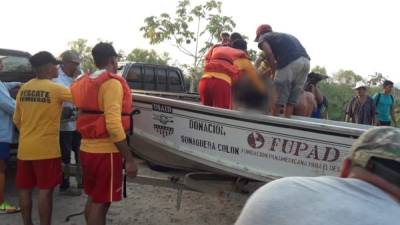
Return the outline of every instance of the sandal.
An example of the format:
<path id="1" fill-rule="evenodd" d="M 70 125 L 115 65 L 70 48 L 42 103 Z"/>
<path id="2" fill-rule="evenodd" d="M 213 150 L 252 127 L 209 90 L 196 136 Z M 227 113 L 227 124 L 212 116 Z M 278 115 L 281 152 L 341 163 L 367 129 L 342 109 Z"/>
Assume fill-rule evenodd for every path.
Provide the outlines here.
<path id="1" fill-rule="evenodd" d="M 6 202 L 2 202 L 4 203 L 0 204 L 0 214 L 15 213 L 20 212 L 20 208 L 18 207 L 13 206 L 10 204 Z"/>

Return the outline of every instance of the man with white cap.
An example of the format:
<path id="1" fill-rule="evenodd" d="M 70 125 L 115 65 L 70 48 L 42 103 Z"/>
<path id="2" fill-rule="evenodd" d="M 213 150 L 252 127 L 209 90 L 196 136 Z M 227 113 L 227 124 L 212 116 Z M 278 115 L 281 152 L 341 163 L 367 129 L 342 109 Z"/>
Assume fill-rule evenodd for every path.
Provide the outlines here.
<path id="1" fill-rule="evenodd" d="M 79 151 L 81 138 L 79 133 L 76 129 L 76 123 L 75 119 L 76 117 L 73 104 L 66 101 L 63 105 L 63 110 L 61 123 L 60 130 L 60 146 L 62 157 L 62 161 L 65 166 L 71 165 L 71 151 L 75 152 L 75 159 L 78 164 L 79 157 Z M 61 64 L 59 70 L 58 77 L 54 81 L 68 88 L 71 86 L 77 73 L 79 73 L 79 66 L 81 62 L 81 58 L 77 52 L 72 50 L 67 50 L 61 54 Z M 63 194 L 73 196 L 77 196 L 81 194 L 81 191 L 71 188 L 68 174 L 64 174 L 62 182 L 60 186 L 60 193 Z"/>
<path id="2" fill-rule="evenodd" d="M 346 110 L 346 116 L 345 121 L 348 122 L 362 124 L 370 125 L 374 125 L 375 111 L 375 105 L 373 99 L 367 95 L 367 85 L 362 82 L 357 82 L 355 87 L 352 89 L 356 91 L 356 94 L 349 103 Z"/>
<path id="3" fill-rule="evenodd" d="M 374 225 L 399 224 L 400 208 L 400 130 L 392 127 L 377 127 L 369 130 L 363 134 L 353 143 L 351 156 L 343 161 L 339 177 L 324 176 L 320 177 L 289 177 L 273 181 L 258 189 L 247 202 L 235 225 L 287 225 L 291 224 L 302 225 L 318 225 L 322 224 L 335 225 Z"/>

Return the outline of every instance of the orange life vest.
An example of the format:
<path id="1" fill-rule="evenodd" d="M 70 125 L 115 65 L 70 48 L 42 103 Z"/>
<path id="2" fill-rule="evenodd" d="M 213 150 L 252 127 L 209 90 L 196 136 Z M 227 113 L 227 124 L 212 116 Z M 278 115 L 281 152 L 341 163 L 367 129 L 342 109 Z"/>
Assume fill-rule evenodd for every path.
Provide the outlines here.
<path id="1" fill-rule="evenodd" d="M 90 74 L 81 75 L 71 86 L 71 91 L 75 105 L 80 111 L 76 123 L 78 130 L 84 139 L 97 139 L 109 137 L 106 127 L 104 112 L 100 110 L 98 100 L 99 91 L 102 84 L 110 79 L 115 79 L 119 81 L 123 88 L 123 96 L 121 121 L 124 129 L 127 132 L 131 131 L 132 127 L 132 97 L 130 89 L 125 80 L 120 76 L 107 72 L 101 73 L 101 75 L 94 79 L 90 78 Z"/>
<path id="2" fill-rule="evenodd" d="M 241 50 L 225 46 L 216 46 L 211 49 L 210 55 L 205 63 L 204 71 L 205 73 L 210 72 L 223 73 L 231 77 L 232 80 L 236 80 L 240 74 L 240 70 L 234 63 L 235 60 L 242 58 L 248 59 L 247 53 Z"/>

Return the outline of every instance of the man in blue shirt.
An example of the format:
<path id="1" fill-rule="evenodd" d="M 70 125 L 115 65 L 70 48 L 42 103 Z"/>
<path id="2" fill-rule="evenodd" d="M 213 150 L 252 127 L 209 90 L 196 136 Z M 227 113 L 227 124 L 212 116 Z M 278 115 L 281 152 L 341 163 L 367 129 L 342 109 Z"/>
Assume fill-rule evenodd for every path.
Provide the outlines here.
<path id="1" fill-rule="evenodd" d="M 81 138 L 79 133 L 76 129 L 76 125 L 75 121 L 76 115 L 72 103 L 64 103 L 60 129 L 60 146 L 62 157 L 62 161 L 65 166 L 71 164 L 71 151 L 75 152 L 75 159 L 78 164 L 79 156 L 80 140 Z M 72 50 L 67 50 L 61 54 L 62 63 L 60 66 L 59 71 L 58 78 L 55 79 L 55 82 L 63 85 L 68 88 L 70 87 L 74 80 L 75 76 L 80 74 L 79 67 L 81 60 L 78 53 Z M 70 182 L 68 176 L 64 176 L 63 182 L 60 186 L 60 193 L 73 196 L 76 196 L 82 193 L 78 190 L 70 188 Z"/>
<path id="2" fill-rule="evenodd" d="M 266 59 L 271 68 L 271 72 L 278 95 L 276 103 L 272 110 L 272 115 L 277 116 L 283 106 L 284 108 L 284 116 L 289 119 L 293 113 L 294 107 L 296 105 L 306 80 L 310 67 L 310 58 L 305 49 L 297 38 L 289 34 L 274 32 L 268 24 L 263 24 L 257 28 L 255 42 L 257 40 L 259 49 L 263 51 L 266 57 Z"/>
<path id="3" fill-rule="evenodd" d="M 394 98 L 391 94 L 393 87 L 393 82 L 389 80 L 385 80 L 383 84 L 383 93 L 376 93 L 373 97 L 376 107 L 377 119 L 376 119 L 378 127 L 379 126 L 391 126 L 392 121 L 395 127 L 397 127 L 396 117 L 396 113 L 395 111 L 396 107 Z"/>
<path id="4" fill-rule="evenodd" d="M 12 118 L 15 108 L 15 100 L 10 96 L 9 91 L 14 88 L 20 86 L 20 82 L 10 82 L 4 83 L 0 81 L 0 213 L 13 213 L 20 210 L 17 207 L 13 206 L 6 202 L 4 198 L 5 190 L 5 178 L 6 162 L 10 155 L 10 143 L 12 143 L 14 136 L 14 127 L 12 122 Z M 2 62 L 6 57 L 0 55 L 0 72 L 4 71 L 3 70 L 4 66 Z"/>

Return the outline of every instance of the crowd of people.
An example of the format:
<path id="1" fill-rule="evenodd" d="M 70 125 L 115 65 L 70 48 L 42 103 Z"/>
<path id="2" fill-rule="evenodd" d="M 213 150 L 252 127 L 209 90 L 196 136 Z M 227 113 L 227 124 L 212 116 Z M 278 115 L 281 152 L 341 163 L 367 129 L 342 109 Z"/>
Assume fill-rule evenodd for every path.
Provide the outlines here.
<path id="1" fill-rule="evenodd" d="M 75 51 L 67 51 L 62 54 L 60 61 L 47 51 L 42 51 L 35 54 L 30 58 L 30 63 L 37 77 L 24 84 L 18 83 L 0 83 L 1 118 L 0 143 L 0 209 L 2 213 L 11 213 L 21 211 L 23 225 L 32 225 L 32 192 L 34 188 L 39 189 L 38 205 L 40 224 L 45 225 L 51 224 L 51 220 L 54 188 L 59 187 L 60 193 L 75 196 L 81 194 L 79 189 L 71 188 L 69 174 L 63 174 L 62 167 L 67 168 L 71 163 L 71 152 L 75 153 L 75 162 L 81 165 L 83 174 L 83 181 L 78 180 L 78 186 L 82 185 L 85 192 L 88 196 L 85 212 L 85 218 L 88 225 L 98 225 L 105 224 L 107 212 L 111 203 L 122 199 L 123 163 L 127 176 L 135 177 L 137 173 L 137 167 L 131 154 L 132 148 L 128 145 L 126 133 L 131 130 L 131 122 L 132 100 L 131 92 L 125 80 L 117 74 L 117 67 L 118 55 L 111 44 L 99 42 L 92 50 L 92 54 L 97 70 L 89 74 L 81 74 L 79 65 L 81 60 Z M 20 208 L 7 203 L 4 198 L 6 160 L 9 158 L 10 148 L 14 135 L 14 124 L 19 132 L 17 159 L 16 186 L 19 190 L 19 202 Z M 17 86 L 21 86 L 15 100 L 9 95 L 9 90 Z"/>
<path id="2" fill-rule="evenodd" d="M 346 116 L 345 121 L 360 124 L 370 125 L 385 126 L 393 126 L 397 127 L 396 116 L 396 108 L 395 99 L 391 93 L 393 88 L 393 82 L 389 80 L 385 80 L 382 85 L 383 91 L 377 93 L 372 96 L 367 95 L 367 91 L 368 87 L 365 83 L 361 82 L 357 82 L 356 86 L 352 89 L 357 93 L 351 100 L 348 104 L 346 110 Z"/>
<path id="3" fill-rule="evenodd" d="M 116 74 L 118 55 L 111 44 L 100 42 L 91 51 L 97 70 L 91 73 L 81 74 L 80 66 L 81 60 L 76 52 L 69 50 L 62 53 L 60 62 L 50 52 L 42 51 L 35 54 L 29 59 L 36 77 L 23 85 L 17 82 L 0 83 L 0 211 L 7 213 L 21 211 L 23 225 L 32 225 L 32 192 L 34 188 L 39 189 L 38 203 L 40 224 L 51 225 L 53 190 L 59 185 L 60 193 L 75 196 L 81 194 L 79 189 L 71 187 L 70 176 L 61 171 L 72 163 L 71 155 L 73 151 L 76 163 L 82 167 L 84 181 L 78 180 L 78 186 L 82 186 L 88 197 L 85 209 L 85 218 L 88 225 L 105 225 L 107 212 L 112 202 L 121 201 L 122 195 L 123 165 L 129 177 L 137 176 L 137 168 L 127 141 L 127 134 L 132 130 L 132 98 L 130 89 L 124 79 Z M 354 143 L 352 155 L 343 162 L 341 178 L 331 177 L 307 178 L 300 177 L 279 179 L 266 185 L 255 193 L 247 203 L 236 224 L 320 224 L 332 220 L 336 224 L 376 224 L 397 223 L 399 213 L 400 191 L 400 132 L 394 128 L 386 127 L 392 124 L 396 127 L 395 102 L 391 92 L 394 82 L 384 81 L 382 91 L 369 98 L 366 85 L 359 83 L 353 89 L 358 93 L 350 102 L 346 110 L 346 121 L 355 123 L 387 126 L 373 129 L 364 134 Z M 198 88 L 202 105 L 230 109 L 250 108 L 277 116 L 281 114 L 288 118 L 294 115 L 322 118 L 328 104 L 317 84 L 328 77 L 310 72 L 310 58 L 299 40 L 292 35 L 273 31 L 270 25 L 264 24 L 257 27 L 255 40 L 261 52 L 254 65 L 250 61 L 247 50 L 247 43 L 240 33 L 223 33 L 219 44 L 212 46 L 205 57 L 204 73 L 200 80 Z M 5 201 L 5 177 L 6 161 L 10 155 L 10 145 L 15 137 L 14 124 L 19 133 L 17 160 L 16 186 L 19 190 L 19 208 Z M 10 89 L 21 87 L 15 101 L 10 95 Z M 338 199 L 342 200 L 341 204 L 332 204 Z M 351 210 L 353 214 L 340 214 Z M 0 72 L 3 67 L 0 59 Z M 314 214 L 318 216 L 303 216 Z"/>
<path id="4" fill-rule="evenodd" d="M 239 33 L 222 33 L 221 38 L 221 43 L 215 45 L 206 53 L 204 73 L 200 80 L 198 88 L 201 100 L 204 105 L 229 109 L 254 109 L 260 112 L 277 116 L 282 113 L 288 118 L 294 115 L 322 118 L 323 109 L 327 107 L 327 101 L 318 88 L 318 82 L 328 77 L 326 76 L 309 72 L 310 66 L 310 58 L 305 49 L 297 38 L 289 34 L 276 32 L 267 24 L 261 24 L 256 31 L 256 41 L 261 52 L 253 65 L 250 63 L 247 48 L 247 43 Z"/>
<path id="5" fill-rule="evenodd" d="M 213 46 L 206 55 L 204 73 L 199 82 L 199 92 L 201 101 L 204 105 L 229 109 L 254 109 L 259 112 L 276 116 L 282 113 L 287 119 L 293 115 L 316 118 L 325 118 L 329 100 L 321 92 L 318 83 L 329 77 L 313 72 L 309 73 L 310 59 L 305 49 L 295 37 L 289 34 L 276 32 L 267 24 L 261 24 L 256 31 L 256 41 L 261 52 L 253 65 L 250 63 L 247 48 L 247 43 L 239 33 L 222 33 L 220 43 Z M 383 92 L 375 94 L 372 98 L 367 95 L 367 85 L 360 81 L 353 89 L 357 93 L 347 105 L 345 112 L 347 122 L 370 125 L 387 126 L 397 126 L 395 100 L 391 94 L 393 87 L 393 81 L 385 80 L 383 84 Z"/>

